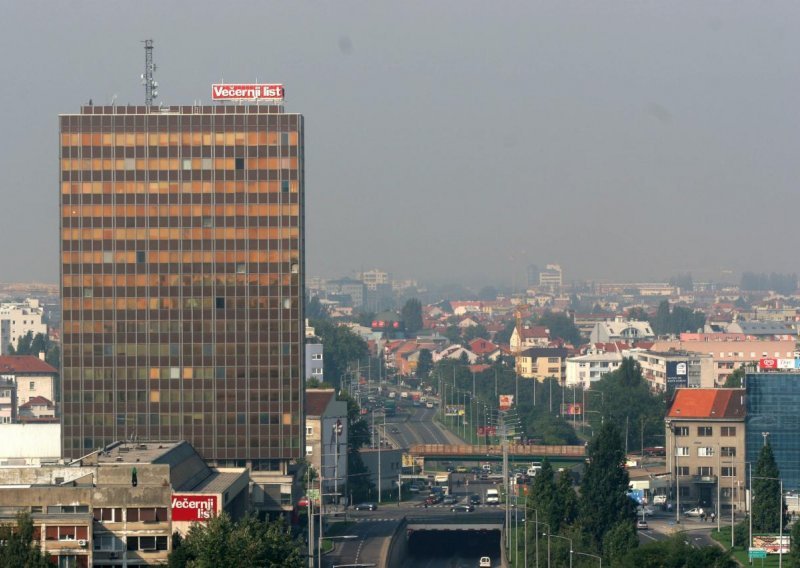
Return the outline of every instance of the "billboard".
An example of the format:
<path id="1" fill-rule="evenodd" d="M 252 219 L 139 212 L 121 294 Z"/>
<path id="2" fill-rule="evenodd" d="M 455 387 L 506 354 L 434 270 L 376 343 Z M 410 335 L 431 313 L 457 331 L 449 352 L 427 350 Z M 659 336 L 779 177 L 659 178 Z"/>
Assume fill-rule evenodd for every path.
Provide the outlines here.
<path id="1" fill-rule="evenodd" d="M 566 403 L 561 405 L 561 412 L 562 416 L 583 416 L 583 410 L 582 403 Z"/>
<path id="2" fill-rule="evenodd" d="M 787 370 L 800 369 L 800 359 L 767 358 L 761 358 L 758 365 L 761 370 Z"/>
<path id="3" fill-rule="evenodd" d="M 206 521 L 216 515 L 217 509 L 217 495 L 189 495 L 173 494 L 171 502 L 172 518 L 173 521 L 196 521 L 201 522 Z"/>
<path id="4" fill-rule="evenodd" d="M 454 405 L 450 404 L 445 406 L 445 413 L 444 411 L 445 416 L 462 416 L 465 414 L 464 405 Z"/>
<path id="5" fill-rule="evenodd" d="M 779 554 L 782 547 L 783 554 L 789 554 L 790 550 L 790 535 L 783 535 L 783 540 L 780 539 L 780 535 L 753 535 L 753 539 L 752 546 L 753 548 L 766 550 L 766 554 Z"/>
<path id="6" fill-rule="evenodd" d="M 284 97 L 284 86 L 281 84 L 212 84 L 212 100 L 217 101 L 242 101 L 246 100 L 251 101 L 263 100 L 282 101 Z"/>
<path id="7" fill-rule="evenodd" d="M 496 436 L 496 426 L 477 426 L 477 436 Z"/>
<path id="8" fill-rule="evenodd" d="M 688 361 L 666 361 L 666 386 L 668 389 L 672 389 L 680 387 L 688 387 Z"/>
<path id="9" fill-rule="evenodd" d="M 499 411 L 506 411 L 510 409 L 513 405 L 514 401 L 514 395 L 499 395 Z"/>

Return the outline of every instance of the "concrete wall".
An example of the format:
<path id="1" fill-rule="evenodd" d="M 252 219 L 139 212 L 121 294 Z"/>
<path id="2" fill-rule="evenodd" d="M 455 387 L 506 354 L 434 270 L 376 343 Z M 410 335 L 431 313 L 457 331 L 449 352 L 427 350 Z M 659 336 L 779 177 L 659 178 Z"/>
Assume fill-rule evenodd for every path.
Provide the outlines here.
<path id="1" fill-rule="evenodd" d="M 28 459 L 37 458 L 43 460 L 58 460 L 61 456 L 61 424 L 0 424 L 0 462 L 10 459 Z"/>
<path id="2" fill-rule="evenodd" d="M 391 568 L 403 565 L 408 554 L 407 523 L 406 518 L 403 518 L 391 539 L 390 539 L 385 551 L 382 551 L 381 560 L 379 564 L 379 568 Z"/>

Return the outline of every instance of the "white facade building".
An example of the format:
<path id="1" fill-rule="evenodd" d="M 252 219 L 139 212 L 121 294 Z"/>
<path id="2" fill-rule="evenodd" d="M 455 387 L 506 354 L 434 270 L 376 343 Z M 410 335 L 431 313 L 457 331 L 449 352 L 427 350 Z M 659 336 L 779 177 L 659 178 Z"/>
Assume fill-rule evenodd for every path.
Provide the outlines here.
<path id="1" fill-rule="evenodd" d="M 619 368 L 623 359 L 622 353 L 618 352 L 610 352 L 606 353 L 597 353 L 574 357 L 571 357 L 566 360 L 566 387 L 580 387 L 585 389 L 589 389 L 592 383 L 599 380 L 606 374 Z"/>
<path id="2" fill-rule="evenodd" d="M 17 302 L 0 304 L 0 354 L 5 355 L 9 353 L 9 345 L 17 349 L 19 338 L 31 332 L 35 335 L 40 333 L 47 334 L 47 325 L 42 322 L 44 311 L 38 299 L 26 299 L 25 302 Z"/>

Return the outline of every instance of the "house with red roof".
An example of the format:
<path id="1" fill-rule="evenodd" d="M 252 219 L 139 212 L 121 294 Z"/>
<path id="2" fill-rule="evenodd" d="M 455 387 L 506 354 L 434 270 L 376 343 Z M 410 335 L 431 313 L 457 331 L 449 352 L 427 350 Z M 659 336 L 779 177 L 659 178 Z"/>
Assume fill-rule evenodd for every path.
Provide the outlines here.
<path id="1" fill-rule="evenodd" d="M 58 415 L 55 402 L 56 386 L 58 371 L 39 357 L 28 355 L 10 355 L 8 356 L 0 356 L 0 375 L 7 381 L 14 382 L 16 389 L 17 415 L 21 415 L 20 409 L 22 405 L 40 396 L 54 404 L 54 415 Z"/>
<path id="2" fill-rule="evenodd" d="M 534 347 L 546 347 L 550 342 L 550 330 L 543 326 L 538 326 L 524 325 L 520 331 L 519 326 L 515 327 L 510 339 L 510 348 L 513 353 L 518 350 L 523 350 Z"/>
<path id="3" fill-rule="evenodd" d="M 59 422 L 59 418 L 56 416 L 54 403 L 43 396 L 35 396 L 19 406 L 18 420 L 22 423 L 29 422 Z"/>
<path id="4" fill-rule="evenodd" d="M 682 504 L 702 507 L 708 511 L 717 511 L 717 495 L 720 495 L 721 510 L 730 514 L 730 506 L 739 512 L 745 509 L 745 430 L 746 408 L 744 389 L 711 388 L 676 388 L 669 405 L 666 416 L 665 443 L 668 469 L 673 473 Z"/>

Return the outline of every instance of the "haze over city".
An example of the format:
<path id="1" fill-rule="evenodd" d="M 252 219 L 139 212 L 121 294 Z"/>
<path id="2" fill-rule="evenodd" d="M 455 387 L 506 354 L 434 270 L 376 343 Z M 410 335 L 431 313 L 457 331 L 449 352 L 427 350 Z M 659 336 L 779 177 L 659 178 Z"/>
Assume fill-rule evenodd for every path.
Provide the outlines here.
<path id="1" fill-rule="evenodd" d="M 658 279 L 689 271 L 697 278 L 738 280 L 739 271 L 797 271 L 791 228 L 800 198 L 796 191 L 799 120 L 795 98 L 800 87 L 798 3 L 552 3 L 408 2 L 392 5 L 370 2 L 237 2 L 234 9 L 212 2 L 129 2 L 4 3 L 0 34 L 4 48 L 0 164 L 4 175 L 2 221 L 7 244 L 0 249 L 1 279 L 58 281 L 58 114 L 75 112 L 91 98 L 95 104 L 143 104 L 141 40 L 153 38 L 161 102 L 178 105 L 210 100 L 211 82 L 272 81 L 286 84 L 286 110 L 307 116 L 307 273 L 335 277 L 377 266 L 401 276 L 438 281 L 509 283 L 523 278 L 526 264 L 562 264 L 566 279 Z"/>

